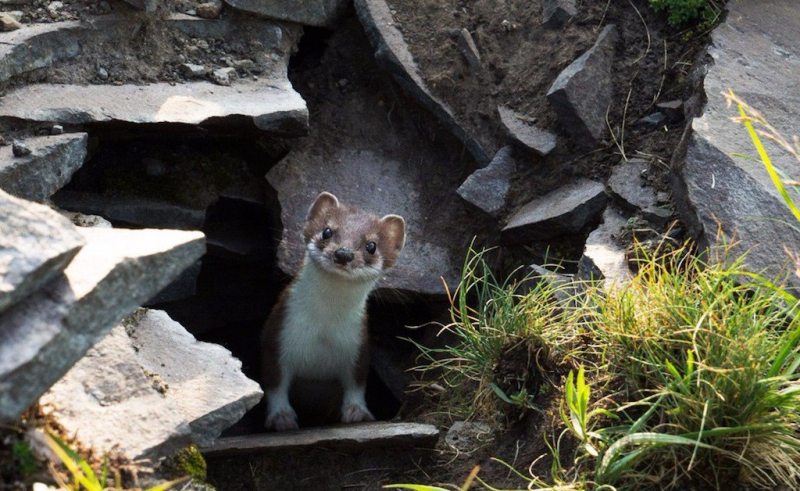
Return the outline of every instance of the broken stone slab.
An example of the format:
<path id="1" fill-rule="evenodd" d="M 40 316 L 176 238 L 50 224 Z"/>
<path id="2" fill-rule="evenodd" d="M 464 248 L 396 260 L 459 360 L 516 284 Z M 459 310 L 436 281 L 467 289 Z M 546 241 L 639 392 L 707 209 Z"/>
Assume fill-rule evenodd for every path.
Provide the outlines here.
<path id="1" fill-rule="evenodd" d="M 215 444 L 200 450 L 207 459 L 233 456 L 320 447 L 341 450 L 359 451 L 378 448 L 397 447 L 431 448 L 436 445 L 439 437 L 439 430 L 433 425 L 414 423 L 369 422 L 343 425 L 334 427 L 304 429 L 284 432 L 221 438 Z"/>
<path id="2" fill-rule="evenodd" d="M 534 125 L 525 122 L 525 117 L 504 106 L 498 106 L 498 111 L 502 123 L 510 137 L 525 148 L 541 156 L 545 156 L 552 152 L 556 145 L 557 139 L 555 135 Z"/>
<path id="3" fill-rule="evenodd" d="M 0 314 L 38 289 L 60 273 L 75 256 L 85 243 L 85 239 L 67 219 L 45 206 L 19 199 L 0 190 Z"/>
<path id="4" fill-rule="evenodd" d="M 192 443 L 191 432 L 188 422 L 171 396 L 170 387 L 154 373 L 148 373 L 141 365 L 135 348 L 123 325 L 118 325 L 89 350 L 68 372 L 38 400 L 48 418 L 56 422 L 70 435 L 76 435 L 81 445 L 100 454 L 116 449 L 132 460 L 149 459 L 155 461 Z"/>
<path id="5" fill-rule="evenodd" d="M 151 378 L 158 378 L 166 385 L 166 395 L 189 423 L 193 441 L 200 446 L 210 446 L 223 430 L 234 424 L 264 397 L 259 384 L 247 378 L 241 371 L 242 362 L 232 356 L 230 351 L 218 345 L 198 341 L 178 323 L 172 320 L 166 312 L 148 309 L 137 322 L 126 327 L 141 366 Z"/>
<path id="6" fill-rule="evenodd" d="M 622 287 L 630 281 L 632 275 L 626 259 L 625 248 L 619 243 L 618 238 L 621 230 L 628 220 L 612 207 L 608 207 L 603 214 L 603 223 L 588 236 L 583 255 L 579 261 L 577 277 L 585 281 L 602 281 L 606 290 Z"/>
<path id="7" fill-rule="evenodd" d="M 469 176 L 456 191 L 463 199 L 496 219 L 500 217 L 506 205 L 506 198 L 511 185 L 511 179 L 516 169 L 516 164 L 512 156 L 512 149 L 509 145 L 499 151 L 488 166 L 477 170 Z"/>
<path id="8" fill-rule="evenodd" d="M 785 251 L 800 252 L 800 235 L 789 226 L 798 224 L 780 196 L 761 162 L 732 156 L 738 154 L 757 157 L 757 153 L 743 125 L 729 120 L 740 115 L 735 107 L 727 107 L 723 93 L 732 88 L 748 103 L 764 115 L 774 127 L 788 139 L 798 134 L 797 123 L 800 117 L 800 19 L 796 14 L 796 3 L 789 1 L 754 3 L 741 0 L 732 0 L 725 5 L 728 13 L 725 19 L 712 33 L 713 41 L 707 52 L 714 61 L 708 67 L 703 86 L 706 103 L 701 117 L 694 119 L 673 159 L 672 189 L 678 210 L 690 233 L 704 246 L 715 246 L 724 237 L 728 243 L 737 242 L 732 254 L 747 251 L 744 263 L 749 270 L 772 276 L 795 270 Z M 793 180 L 800 180 L 800 169 L 796 159 L 770 141 L 762 139 L 773 164 Z M 798 286 L 800 280 L 791 276 L 791 285 Z"/>
<path id="9" fill-rule="evenodd" d="M 228 5 L 234 8 L 266 17 L 306 25 L 325 27 L 334 27 L 338 21 L 347 11 L 350 2 L 343 0 L 272 0 L 268 1 L 258 0 L 224 0 Z"/>
<path id="10" fill-rule="evenodd" d="M 506 243 L 520 243 L 536 240 L 544 240 L 563 235 L 577 233 L 591 222 L 603 209 L 608 199 L 603 183 L 586 179 L 580 179 L 549 193 L 526 204 L 512 216 L 501 232 L 501 238 Z"/>
<path id="11" fill-rule="evenodd" d="M 286 274 L 294 275 L 301 264 L 305 249 L 301 232 L 305 222 L 308 208 L 318 194 L 324 190 L 331 192 L 343 202 L 357 206 L 376 215 L 398 214 L 404 217 L 407 227 L 406 243 L 398 262 L 378 283 L 378 287 L 403 290 L 435 295 L 443 294 L 442 277 L 451 285 L 457 284 L 463 263 L 463 248 L 454 237 L 471 237 L 476 234 L 480 221 L 466 211 L 458 199 L 442 199 L 442 193 L 454 187 L 447 176 L 428 173 L 425 180 L 419 179 L 420 167 L 418 163 L 402 162 L 378 151 L 341 148 L 328 158 L 315 153 L 314 148 L 294 151 L 269 171 L 266 177 L 269 183 L 277 192 L 281 207 L 282 239 L 278 249 L 278 265 Z"/>
<path id="12" fill-rule="evenodd" d="M 23 157 L 15 157 L 10 146 L 0 147 L 0 189 L 18 197 L 34 201 L 44 201 L 69 181 L 72 175 L 84 162 L 87 152 L 87 133 L 52 136 L 30 138 L 25 141 L 32 153 Z"/>
<path id="13" fill-rule="evenodd" d="M 469 65 L 470 69 L 475 70 L 481 67 L 481 61 L 480 54 L 472 36 L 468 30 L 462 27 L 458 34 L 458 45 L 460 51 Z"/>
<path id="14" fill-rule="evenodd" d="M 543 8 L 543 23 L 549 27 L 561 27 L 572 17 L 578 12 L 575 4 L 575 0 L 543 0 L 542 4 Z"/>
<path id="15" fill-rule="evenodd" d="M 306 135 L 308 127 L 308 113 L 305 102 L 285 78 L 273 79 L 266 78 L 258 81 L 243 80 L 228 88 L 204 81 L 175 85 L 160 83 L 145 86 L 129 85 L 74 85 L 40 84 L 24 86 L 10 92 L 0 103 L 0 116 L 38 122 L 57 122 L 73 124 L 116 122 L 147 124 L 164 123 L 210 126 L 248 121 L 257 129 L 289 136 Z"/>
<path id="16" fill-rule="evenodd" d="M 617 200 L 620 205 L 634 213 L 641 212 L 642 217 L 657 226 L 664 226 L 672 214 L 670 210 L 658 206 L 659 199 L 655 190 L 647 184 L 645 176 L 649 169 L 648 161 L 641 159 L 631 159 L 626 162 L 624 161 L 614 167 L 608 181 L 608 185 L 612 194 Z"/>
<path id="17" fill-rule="evenodd" d="M 63 272 L 41 288 L 0 315 L 0 423 L 12 422 L 50 387 L 105 334 L 133 310 L 165 287 L 186 268 L 199 259 L 205 251 L 203 233 L 168 230 L 125 230 L 101 228 L 79 228 L 86 244 Z"/>
<path id="18" fill-rule="evenodd" d="M 591 150 L 597 147 L 607 132 L 605 116 L 613 95 L 611 73 L 614 57 L 614 47 L 617 37 L 617 29 L 613 24 L 604 27 L 594 45 L 562 71 L 548 91 L 547 98 L 554 110 L 562 126 L 579 146 L 585 150 Z"/>
<path id="19" fill-rule="evenodd" d="M 401 87 L 434 115 L 458 140 L 462 142 L 481 168 L 489 164 L 491 158 L 482 147 L 455 119 L 450 109 L 429 91 L 410 52 L 401 32 L 395 24 L 389 7 L 384 0 L 355 0 L 356 11 L 371 43 L 376 52 L 375 57 L 379 66 L 391 74 Z"/>
<path id="20" fill-rule="evenodd" d="M 99 216 L 112 222 L 119 222 L 129 225 L 151 228 L 161 228 L 181 230 L 198 230 L 202 228 L 205 220 L 205 210 L 197 209 L 166 202 L 136 198 L 115 197 L 90 193 L 83 193 L 65 190 L 57 193 L 53 196 L 53 203 L 60 208 L 70 211 Z"/>
<path id="21" fill-rule="evenodd" d="M 85 31 L 91 27 L 88 23 L 76 21 L 69 21 L 47 24 L 36 24 L 28 25 L 16 31 L 2 34 L 2 41 L 0 45 L 0 82 L 4 82 L 15 76 L 37 69 L 49 66 L 54 63 L 76 57 L 80 52 L 80 40 Z"/>

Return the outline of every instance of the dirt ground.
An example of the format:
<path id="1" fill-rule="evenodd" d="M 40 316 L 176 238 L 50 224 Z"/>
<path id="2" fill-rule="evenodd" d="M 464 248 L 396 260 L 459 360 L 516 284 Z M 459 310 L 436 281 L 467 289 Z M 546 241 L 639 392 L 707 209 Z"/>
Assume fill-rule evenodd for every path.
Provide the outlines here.
<path id="1" fill-rule="evenodd" d="M 394 0 L 389 4 L 429 88 L 452 109 L 457 118 L 491 155 L 507 142 L 497 111 L 498 105 L 504 105 L 536 121 L 537 125 L 559 135 L 559 149 L 545 159 L 528 156 L 529 167 L 518 179 L 514 191 L 515 204 L 519 205 L 549 189 L 558 181 L 576 175 L 601 179 L 607 177 L 611 168 L 624 156 L 648 158 L 653 164 L 653 184 L 660 189 L 667 189 L 663 179 L 665 168 L 682 132 L 682 122 L 650 132 L 634 125 L 637 120 L 654 112 L 655 103 L 679 99 L 686 100 L 694 90 L 687 74 L 705 41 L 702 37 L 691 38 L 666 25 L 665 18 L 649 9 L 647 0 L 612 1 L 586 0 L 578 2 L 578 15 L 561 28 L 543 26 L 541 0 Z M 609 138 L 603 147 L 587 154 L 570 142 L 546 98 L 547 91 L 560 72 L 593 44 L 601 28 L 609 24 L 617 25 L 619 37 L 613 71 L 614 97 L 607 119 L 619 144 Z M 481 55 L 482 65 L 471 71 L 450 31 L 463 29 L 470 31 Z"/>

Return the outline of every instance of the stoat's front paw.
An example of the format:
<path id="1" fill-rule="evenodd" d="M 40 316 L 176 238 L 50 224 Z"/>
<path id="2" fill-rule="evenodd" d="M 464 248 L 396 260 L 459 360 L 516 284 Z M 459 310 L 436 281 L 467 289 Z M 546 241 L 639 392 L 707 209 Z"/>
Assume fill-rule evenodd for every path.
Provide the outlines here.
<path id="1" fill-rule="evenodd" d="M 265 426 L 268 430 L 283 431 L 300 429 L 297 421 L 297 417 L 294 411 L 290 408 L 287 410 L 283 410 L 273 415 L 268 415 L 268 416 L 265 422 Z"/>
<path id="2" fill-rule="evenodd" d="M 375 418 L 365 406 L 358 404 L 347 404 L 342 407 L 342 423 L 353 423 L 367 421 L 375 421 Z"/>

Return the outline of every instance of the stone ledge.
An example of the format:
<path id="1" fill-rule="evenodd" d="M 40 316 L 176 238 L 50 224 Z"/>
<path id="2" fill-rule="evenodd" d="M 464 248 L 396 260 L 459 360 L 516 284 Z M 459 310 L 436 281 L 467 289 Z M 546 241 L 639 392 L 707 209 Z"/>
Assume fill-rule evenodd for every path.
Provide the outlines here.
<path id="1" fill-rule="evenodd" d="M 432 448 L 439 439 L 439 431 L 435 426 L 415 423 L 398 423 L 375 422 L 345 425 L 333 427 L 305 429 L 285 432 L 223 438 L 219 440 L 213 445 L 200 450 L 207 459 L 240 455 L 323 447 L 341 450 L 364 450 L 389 447 L 401 447 Z"/>

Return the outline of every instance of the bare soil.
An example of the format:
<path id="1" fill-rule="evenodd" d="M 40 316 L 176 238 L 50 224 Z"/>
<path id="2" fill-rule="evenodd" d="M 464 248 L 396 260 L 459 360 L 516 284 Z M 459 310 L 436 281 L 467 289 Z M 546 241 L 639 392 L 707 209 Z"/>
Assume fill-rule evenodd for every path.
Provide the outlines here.
<path id="1" fill-rule="evenodd" d="M 624 158 L 641 157 L 649 159 L 653 166 L 653 184 L 660 189 L 667 189 L 663 178 L 666 166 L 683 130 L 683 122 L 650 131 L 634 124 L 637 120 L 654 112 L 655 103 L 679 99 L 686 100 L 695 90 L 687 74 L 705 41 L 700 38 L 685 39 L 685 35 L 666 25 L 665 18 L 649 9 L 647 0 L 614 1 L 586 0 L 578 2 L 578 14 L 560 29 L 543 26 L 541 0 L 394 0 L 389 4 L 429 88 L 454 111 L 457 119 L 484 147 L 490 156 L 507 142 L 497 111 L 498 105 L 504 105 L 536 121 L 537 125 L 560 135 L 558 150 L 545 159 L 527 155 L 528 168 L 518 178 L 514 191 L 514 205 L 518 206 L 552 188 L 558 182 L 576 175 L 602 179 L 608 177 L 611 167 Z M 607 119 L 617 141 L 609 138 L 603 147 L 587 154 L 577 149 L 567 138 L 546 98 L 546 92 L 562 70 L 594 44 L 601 27 L 614 23 L 620 33 L 612 72 L 614 95 Z M 482 65 L 476 70 L 470 70 L 452 33 L 464 27 L 471 33 L 481 55 Z"/>

